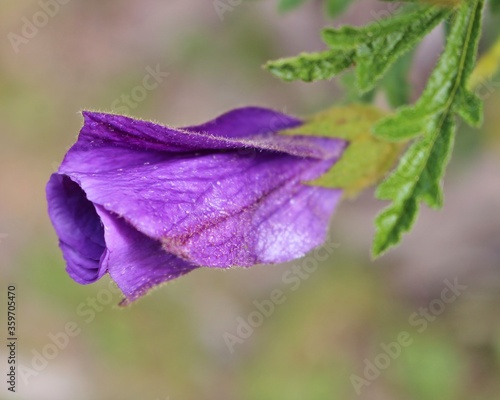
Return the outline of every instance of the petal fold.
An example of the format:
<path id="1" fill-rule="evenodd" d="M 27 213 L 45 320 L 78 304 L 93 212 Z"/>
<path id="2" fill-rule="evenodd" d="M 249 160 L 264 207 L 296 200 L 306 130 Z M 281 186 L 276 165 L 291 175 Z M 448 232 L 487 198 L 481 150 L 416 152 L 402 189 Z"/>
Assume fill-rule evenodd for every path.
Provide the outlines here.
<path id="1" fill-rule="evenodd" d="M 81 185 L 90 200 L 108 211 L 121 216 L 136 229 L 151 238 L 162 242 L 166 250 L 188 261 L 207 266 L 227 267 L 286 261 L 301 255 L 321 244 L 326 234 L 327 222 L 332 214 L 339 196 L 340 191 L 304 185 L 303 181 L 312 180 L 325 172 L 336 160 L 326 161 L 280 154 L 254 152 L 243 155 L 236 152 L 170 158 L 151 164 L 92 174 L 74 172 L 70 176 Z M 276 235 L 282 235 L 280 241 L 283 252 L 278 258 L 276 251 L 262 255 L 262 248 L 268 248 Z"/>
<path id="2" fill-rule="evenodd" d="M 221 115 L 213 120 L 200 125 L 185 127 L 180 129 L 190 132 L 206 134 L 230 138 L 241 138 L 255 136 L 260 136 L 278 132 L 282 130 L 294 128 L 302 124 L 302 121 L 294 117 L 269 109 L 258 107 L 245 107 L 243 108 L 235 109 Z"/>
<path id="3" fill-rule="evenodd" d="M 262 128 L 252 136 L 238 137 L 228 137 L 167 127 L 147 121 L 133 119 L 128 117 L 118 115 L 90 112 L 83 112 L 84 124 L 77 142 L 69 152 L 63 162 L 68 162 L 74 151 L 94 151 L 99 148 L 106 147 L 118 147 L 153 152 L 161 152 L 167 154 L 178 154 L 222 150 L 248 149 L 276 151 L 302 157 L 311 157 L 325 159 L 337 156 L 341 153 L 345 145 L 344 141 L 337 139 L 329 139 L 325 138 L 276 135 L 277 130 L 271 127 L 266 131 Z M 295 121 L 290 127 L 297 126 Z"/>
<path id="4" fill-rule="evenodd" d="M 107 248 L 103 263 L 112 278 L 126 297 L 120 305 L 125 305 L 144 295 L 154 287 L 165 282 L 179 277 L 199 267 L 188 263 L 171 254 L 166 253 L 162 248 L 160 243 L 149 238 L 132 227 L 123 219 L 98 206 L 97 211 L 105 225 L 105 237 Z"/>
<path id="5" fill-rule="evenodd" d="M 73 279 L 83 284 L 92 283 L 101 277 L 106 272 L 100 265 L 100 260 L 105 250 L 104 232 L 102 224 L 93 204 L 88 200 L 84 191 L 66 175 L 52 174 L 46 189 L 48 202 L 48 212 L 58 236 L 62 252 L 67 264 L 68 272 Z"/>

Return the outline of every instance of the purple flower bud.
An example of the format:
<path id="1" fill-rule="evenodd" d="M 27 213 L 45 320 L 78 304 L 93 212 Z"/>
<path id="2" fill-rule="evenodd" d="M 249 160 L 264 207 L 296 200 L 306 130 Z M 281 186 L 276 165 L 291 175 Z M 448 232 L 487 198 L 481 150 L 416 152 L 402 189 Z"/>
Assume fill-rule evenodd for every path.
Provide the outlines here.
<path id="1" fill-rule="evenodd" d="M 178 277 L 201 266 L 222 268 L 284 262 L 300 257 L 323 242 L 327 233 L 329 220 L 341 195 L 341 190 L 310 186 L 303 182 L 317 178 L 330 169 L 345 149 L 346 142 L 336 139 L 280 135 L 279 131 L 301 125 L 302 121 L 268 109 L 249 107 L 231 111 L 204 125 L 175 129 L 118 115 L 84 112 L 84 124 L 77 141 L 66 155 L 57 173 L 52 175 L 47 186 L 48 207 L 71 278 L 82 284 L 92 283 L 108 273 L 125 295 L 124 303 L 133 301 L 158 284 Z"/>

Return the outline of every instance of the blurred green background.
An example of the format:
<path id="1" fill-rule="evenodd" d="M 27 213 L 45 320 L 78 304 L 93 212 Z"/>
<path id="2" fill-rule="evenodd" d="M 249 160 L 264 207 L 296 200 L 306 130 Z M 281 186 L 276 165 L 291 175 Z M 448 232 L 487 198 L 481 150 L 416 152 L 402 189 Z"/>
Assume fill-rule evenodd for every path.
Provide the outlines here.
<path id="1" fill-rule="evenodd" d="M 383 205 L 369 191 L 354 201 L 342 203 L 331 225 L 331 240 L 337 248 L 295 291 L 282 279 L 294 264 L 225 271 L 199 270 L 160 288 L 127 309 L 116 308 L 120 296 L 110 297 L 108 277 L 91 286 L 80 286 L 67 277 L 55 234 L 46 214 L 45 184 L 80 130 L 82 109 L 123 112 L 175 126 L 198 124 L 236 106 L 255 104 L 305 116 L 341 100 L 342 88 L 335 82 L 283 84 L 260 67 L 269 59 L 322 49 L 318 30 L 330 22 L 324 18 L 320 2 L 312 1 L 292 13 L 279 15 L 276 1 L 221 1 L 231 8 L 219 18 L 212 0 L 71 0 L 53 9 L 45 22 L 42 5 L 53 1 L 2 2 L 0 6 L 1 33 L 0 52 L 0 239 L 2 344 L 5 338 L 6 287 L 9 283 L 17 286 L 18 362 L 32 369 L 32 361 L 70 321 L 80 330 L 49 362 L 26 380 L 18 370 L 18 392 L 10 395 L 4 382 L 0 388 L 0 399 L 59 400 L 175 400 L 360 399 L 491 400 L 500 398 L 500 117 L 500 79 L 499 75 L 485 88 L 486 123 L 482 131 L 459 130 L 456 152 L 445 181 L 446 204 L 441 213 L 424 209 L 415 229 L 396 250 L 372 263 L 369 254 L 373 218 Z M 235 335 L 240 320 L 256 310 L 254 302 L 269 299 L 274 289 L 281 289 L 287 299 L 231 352 L 224 339 L 226 332 Z M 374 362 L 383 352 L 381 345 L 395 341 L 401 332 L 408 332 L 412 340 L 378 377 L 355 391 L 352 376 L 364 377 L 366 362 Z M 412 314 L 440 299 L 446 281 L 457 280 L 467 288 L 421 331 L 410 323 Z M 442 47 L 439 29 L 421 46 L 410 79 L 418 92 Z M 339 22 L 362 23 L 374 17 L 384 4 L 359 0 L 348 11 Z M 168 73 L 154 90 L 138 90 L 150 68 Z M 10 33 L 21 34 L 24 25 L 35 18 L 41 26 L 29 38 L 12 47 Z M 487 16 L 483 51 L 500 33 L 499 17 Z M 5 381 L 7 351 L 3 343 L 0 349 L 0 370 Z M 92 316 L 88 302 L 98 301 Z M 126 106 L 122 96 L 130 96 L 133 102 Z"/>

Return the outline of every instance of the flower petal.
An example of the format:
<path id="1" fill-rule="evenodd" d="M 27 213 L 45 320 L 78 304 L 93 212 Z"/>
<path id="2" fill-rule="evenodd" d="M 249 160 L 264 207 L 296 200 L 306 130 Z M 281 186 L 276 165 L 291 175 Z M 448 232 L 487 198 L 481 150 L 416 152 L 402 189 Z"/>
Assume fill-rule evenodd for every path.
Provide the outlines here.
<path id="1" fill-rule="evenodd" d="M 83 190 L 68 177 L 53 173 L 47 185 L 48 212 L 60 241 L 60 246 L 67 264 L 70 275 L 77 281 L 81 283 L 91 283 L 100 278 L 105 272 L 100 266 L 99 262 L 105 249 L 104 234 L 100 219 L 96 212 L 94 205 L 87 199 Z"/>
<path id="2" fill-rule="evenodd" d="M 123 217 L 138 230 L 150 237 L 163 242 L 165 249 L 187 260 L 209 266 L 228 267 L 236 265 L 249 266 L 258 263 L 282 262 L 301 255 L 322 242 L 326 234 L 327 224 L 339 196 L 339 191 L 303 185 L 302 181 L 311 180 L 322 174 L 334 163 L 335 159 L 325 161 L 268 152 L 253 151 L 244 155 L 237 152 L 227 152 L 194 156 L 168 157 L 155 163 L 99 173 L 66 172 L 83 188 L 89 199 L 107 210 Z M 279 243 L 281 255 L 276 254 L 277 245 L 272 243 Z"/>
<path id="3" fill-rule="evenodd" d="M 258 107 L 246 107 L 235 109 L 223 114 L 211 121 L 200 125 L 185 127 L 180 129 L 193 133 L 201 133 L 212 136 L 239 139 L 241 143 L 252 147 L 285 152 L 304 157 L 326 158 L 338 157 L 340 151 L 344 150 L 344 143 L 340 140 L 311 136 L 293 136 L 279 135 L 280 131 L 297 127 L 303 123 L 300 119 L 269 109 Z"/>
<path id="4" fill-rule="evenodd" d="M 206 151 L 238 149 L 243 150 L 251 149 L 268 150 L 285 153 L 302 157 L 310 157 L 326 159 L 338 156 L 346 146 L 344 141 L 336 139 L 265 134 L 242 138 L 231 138 L 181 130 L 167 127 L 149 122 L 118 115 L 89 112 L 84 112 L 84 125 L 81 131 L 77 142 L 70 150 L 63 161 L 63 165 L 75 164 L 72 159 L 75 153 L 86 153 L 102 148 L 117 147 L 150 152 L 159 152 L 179 155 L 188 152 L 193 153 Z"/>
<path id="5" fill-rule="evenodd" d="M 106 272 L 104 268 L 100 268 L 100 264 L 99 260 L 95 260 L 84 257 L 72 247 L 60 241 L 59 245 L 63 253 L 64 258 L 66 262 L 66 270 L 72 279 L 81 284 L 89 284 L 94 282 L 101 278 L 104 274 Z"/>
<path id="6" fill-rule="evenodd" d="M 166 253 L 162 248 L 160 243 L 144 235 L 131 226 L 122 218 L 117 217 L 98 205 L 97 210 L 105 226 L 105 237 L 107 249 L 103 262 L 111 277 L 126 297 L 120 305 L 125 305 L 142 296 L 152 288 L 164 282 L 181 276 L 199 267 L 189 263 L 171 254 Z"/>
<path id="7" fill-rule="evenodd" d="M 213 120 L 200 125 L 181 128 L 182 130 L 197 133 L 203 133 L 211 135 L 232 138 L 240 138 L 275 133 L 279 131 L 296 127 L 302 124 L 302 121 L 294 117 L 269 109 L 258 107 L 246 107 L 235 109 L 221 115 Z"/>

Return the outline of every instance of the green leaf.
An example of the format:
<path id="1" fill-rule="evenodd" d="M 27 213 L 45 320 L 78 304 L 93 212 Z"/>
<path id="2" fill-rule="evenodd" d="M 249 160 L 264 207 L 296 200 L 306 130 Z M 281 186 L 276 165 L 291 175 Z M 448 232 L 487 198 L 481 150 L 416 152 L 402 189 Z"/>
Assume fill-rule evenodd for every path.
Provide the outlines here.
<path id="1" fill-rule="evenodd" d="M 445 168 L 451 156 L 455 131 L 454 115 L 457 114 L 473 125 L 480 122 L 482 113 L 482 102 L 466 88 L 475 61 L 481 28 L 482 11 L 484 7 L 484 0 L 467 0 L 461 5 L 453 21 L 445 49 L 419 101 L 412 107 L 402 107 L 396 115 L 385 119 L 376 125 L 375 136 L 387 139 L 400 140 L 422 133 L 423 137 L 414 143 L 404 155 L 394 173 L 380 185 L 376 192 L 377 198 L 393 201 L 375 220 L 376 232 L 373 245 L 373 255 L 378 256 L 399 242 L 403 234 L 410 230 L 418 214 L 419 206 L 422 201 L 432 208 L 442 207 L 443 199 L 441 183 Z"/>
<path id="2" fill-rule="evenodd" d="M 327 15 L 332 18 L 333 18 L 339 15 L 344 12 L 351 2 L 351 0 L 326 0 L 326 5 L 325 3 Z"/>
<path id="3" fill-rule="evenodd" d="M 380 255 L 390 247 L 400 242 L 402 234 L 410 230 L 417 216 L 420 201 L 425 201 L 430 207 L 437 208 L 441 207 L 443 197 L 440 182 L 444 173 L 444 169 L 450 158 L 453 144 L 455 126 L 452 117 L 447 116 L 431 135 L 414 143 L 402 158 L 395 172 L 377 188 L 376 196 L 380 199 L 393 200 L 392 204 L 378 215 L 375 221 L 377 230 L 373 246 L 373 254 L 376 256 Z"/>
<path id="4" fill-rule="evenodd" d="M 457 102 L 457 112 L 466 116 L 471 115 L 470 104 L 474 95 L 470 93 L 467 87 L 469 77 L 475 65 L 478 43 L 480 35 L 482 7 L 474 8 L 469 12 L 469 8 L 475 6 L 478 1 L 483 4 L 484 0 L 467 0 L 461 8 L 453 23 L 452 29 L 448 38 L 445 50 L 439 60 L 437 65 L 430 78 L 422 95 L 414 106 L 400 108 L 398 113 L 381 121 L 375 128 L 375 134 L 388 140 L 404 140 L 417 135 L 425 130 L 427 120 L 450 108 L 453 102 Z M 478 101 L 474 100 L 473 103 L 478 107 Z M 467 101 L 460 101 L 460 99 L 467 99 Z"/>
<path id="5" fill-rule="evenodd" d="M 280 0 L 278 7 L 279 11 L 284 12 L 285 12 L 289 11 L 298 7 L 307 1 L 308 0 Z"/>
<path id="6" fill-rule="evenodd" d="M 356 49 L 357 83 L 362 93 L 372 89 L 376 83 L 387 71 L 396 60 L 411 49 L 451 11 L 448 9 L 435 6 L 424 6 L 413 12 L 382 20 L 360 28 L 345 26 L 339 29 L 326 28 L 323 32 L 323 39 L 333 49 Z"/>
<path id="7" fill-rule="evenodd" d="M 470 125 L 474 127 L 478 127 L 482 124 L 483 114 L 483 101 L 478 97 L 474 94 L 466 90 L 459 90 L 457 97 L 456 104 L 454 108 L 459 115 Z"/>
<path id="8" fill-rule="evenodd" d="M 264 67 L 282 80 L 289 81 L 301 80 L 307 82 L 330 79 L 352 65 L 354 52 L 352 51 L 341 52 L 331 51 L 326 51 L 318 53 L 303 53 L 296 57 L 286 58 L 268 62 Z"/>
<path id="9" fill-rule="evenodd" d="M 341 158 L 333 167 L 333 168 L 321 177 L 309 184 L 318 186 L 338 188 L 342 188 L 348 197 L 352 197 L 365 188 L 374 184 L 381 180 L 394 165 L 402 149 L 402 145 L 376 139 L 371 133 L 371 128 L 374 123 L 382 118 L 386 113 L 372 106 L 357 104 L 352 104 L 348 106 L 335 107 L 315 115 L 299 127 L 283 132 L 284 134 L 297 135 L 309 135 L 331 137 L 344 139 L 350 143 Z"/>

